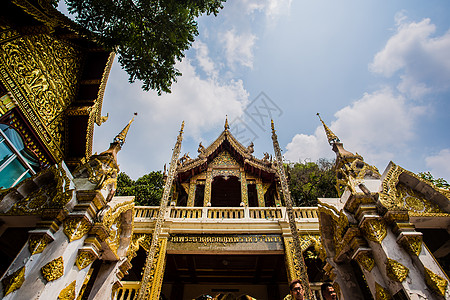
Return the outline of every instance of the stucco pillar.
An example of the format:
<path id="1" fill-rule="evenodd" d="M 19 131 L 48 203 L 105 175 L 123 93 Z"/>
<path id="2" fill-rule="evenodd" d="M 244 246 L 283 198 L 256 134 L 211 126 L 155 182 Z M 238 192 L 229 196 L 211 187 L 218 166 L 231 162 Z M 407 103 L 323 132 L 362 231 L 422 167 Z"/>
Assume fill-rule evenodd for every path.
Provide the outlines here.
<path id="1" fill-rule="evenodd" d="M 195 198 L 196 182 L 195 180 L 191 180 L 189 186 L 189 191 L 187 205 L 188 207 L 192 207 L 194 206 Z"/>
<path id="2" fill-rule="evenodd" d="M 248 193 L 246 177 L 244 170 L 240 170 L 241 190 L 241 202 L 244 203 L 244 206 L 248 206 Z"/>
<path id="3" fill-rule="evenodd" d="M 261 180 L 259 178 L 256 182 L 256 186 L 258 202 L 258 206 L 261 207 L 265 207 L 264 194 L 264 192 Z"/>
<path id="4" fill-rule="evenodd" d="M 204 196 L 204 207 L 208 206 L 208 202 L 209 204 L 211 202 L 211 198 L 212 180 L 213 182 L 212 174 L 212 170 L 210 169 L 208 169 L 206 174 L 206 178 Z"/>

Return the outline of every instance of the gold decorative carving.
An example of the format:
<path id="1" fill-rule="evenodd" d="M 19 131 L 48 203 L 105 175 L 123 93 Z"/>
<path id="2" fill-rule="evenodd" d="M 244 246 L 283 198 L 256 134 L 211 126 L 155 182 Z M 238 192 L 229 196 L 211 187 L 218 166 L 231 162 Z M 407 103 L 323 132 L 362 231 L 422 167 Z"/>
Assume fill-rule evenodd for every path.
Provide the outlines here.
<path id="1" fill-rule="evenodd" d="M 73 190 L 68 190 L 69 184 L 70 182 L 64 180 L 67 176 L 64 170 L 59 166 L 55 165 L 44 171 L 22 181 L 20 185 L 26 184 L 30 181 L 39 182 L 39 178 L 45 178 L 51 176 L 53 180 L 46 180 L 47 183 L 40 186 L 37 189 L 30 193 L 25 198 L 19 199 L 7 213 L 11 215 L 41 215 L 43 210 L 48 208 L 52 209 L 57 208 L 63 208 L 72 198 Z"/>
<path id="2" fill-rule="evenodd" d="M 375 299 L 378 300 L 388 300 L 392 299 L 391 295 L 390 295 L 389 291 L 382 286 L 376 282 L 375 283 Z"/>
<path id="3" fill-rule="evenodd" d="M 82 217 L 78 218 L 67 218 L 63 223 L 64 228 L 64 232 L 69 239 L 70 242 L 77 240 L 83 237 L 84 235 L 88 233 L 92 226 L 92 224 L 86 219 Z"/>
<path id="4" fill-rule="evenodd" d="M 365 252 L 361 252 L 356 258 L 357 262 L 365 269 L 370 272 L 373 268 L 375 266 L 375 262 L 371 255 L 369 253 Z"/>
<path id="5" fill-rule="evenodd" d="M 404 237 L 400 240 L 401 244 L 408 252 L 409 253 L 413 255 L 419 256 L 420 253 L 422 249 L 422 236 L 415 235 L 417 236 L 406 236 Z"/>
<path id="6" fill-rule="evenodd" d="M 58 162 L 62 157 L 63 140 L 61 132 L 62 112 L 73 101 L 76 91 L 76 79 L 80 69 L 82 54 L 64 40 L 58 40 L 45 33 L 38 33 L 17 38 L 1 45 L 0 66 L 0 75 L 18 103 L 20 108 L 42 140 Z"/>
<path id="7" fill-rule="evenodd" d="M 129 261 L 130 261 L 136 256 L 136 252 L 139 248 L 140 245 L 144 250 L 148 252 L 150 250 L 150 246 L 152 237 L 150 234 L 140 233 L 136 233 L 132 235 L 131 243 L 127 251 L 127 255 L 126 255 Z"/>
<path id="8" fill-rule="evenodd" d="M 382 190 L 379 194 L 379 200 L 384 206 L 390 210 L 395 209 L 407 209 L 411 215 L 423 216 L 430 215 L 442 215 L 449 216 L 450 214 L 445 214 L 436 204 L 432 203 L 422 194 L 406 185 L 399 180 L 401 174 L 406 174 L 429 185 L 434 191 L 441 194 L 450 199 L 450 192 L 436 187 L 431 183 L 426 181 L 415 174 L 400 167 L 392 163 L 391 164 L 386 176 L 382 183 Z"/>
<path id="9" fill-rule="evenodd" d="M 246 176 L 245 172 L 241 170 L 240 178 L 241 180 L 241 199 L 245 206 L 248 206 L 248 190 Z"/>
<path id="10" fill-rule="evenodd" d="M 291 237 L 284 237 L 285 252 L 286 262 L 289 274 L 288 275 L 289 281 L 294 280 L 292 279 L 300 278 L 300 272 L 301 272 L 300 268 L 300 264 L 296 255 L 295 255 L 293 242 L 293 238 Z"/>
<path id="11" fill-rule="evenodd" d="M 239 166 L 239 164 L 231 155 L 228 151 L 223 151 L 208 165 L 211 166 L 224 166 L 228 167 L 233 166 Z"/>
<path id="12" fill-rule="evenodd" d="M 158 248 L 156 252 L 155 251 L 154 261 L 153 265 L 152 265 L 148 280 L 149 283 L 148 288 L 148 299 L 158 299 L 160 294 L 164 272 L 166 259 L 165 260 L 166 256 L 167 238 L 161 238 L 158 243 Z"/>
<path id="13" fill-rule="evenodd" d="M 109 228 L 109 235 L 107 239 L 105 241 L 109 246 L 114 253 L 117 253 L 117 250 L 120 245 L 120 238 L 122 231 L 122 219 L 119 215 L 114 221 Z"/>
<path id="14" fill-rule="evenodd" d="M 74 300 L 76 296 L 76 292 L 75 290 L 76 284 L 76 280 L 73 281 L 73 282 L 68 285 L 68 286 L 61 290 L 60 294 L 59 294 L 57 299 L 60 300 Z"/>
<path id="15" fill-rule="evenodd" d="M 212 177 L 212 173 L 209 169 L 206 174 L 206 179 L 204 195 L 204 205 L 202 206 L 206 207 L 207 205 L 211 200 L 211 195 Z"/>
<path id="16" fill-rule="evenodd" d="M 88 266 L 89 265 L 97 259 L 97 256 L 91 251 L 85 251 L 81 250 L 83 251 L 79 251 L 78 255 L 76 259 L 75 263 L 79 270 L 81 270 Z"/>
<path id="17" fill-rule="evenodd" d="M 21 287 L 25 279 L 25 266 L 23 266 L 10 275 L 7 276 L 2 279 L 3 288 L 5 295 L 5 296 L 12 292 L 13 292 Z"/>
<path id="18" fill-rule="evenodd" d="M 31 255 L 37 254 L 42 252 L 51 241 L 52 243 L 52 238 L 46 234 L 41 236 L 39 235 L 30 236 L 28 245 L 31 253 Z"/>
<path id="19" fill-rule="evenodd" d="M 257 182 L 256 185 L 257 194 L 258 204 L 259 207 L 265 207 L 264 193 L 263 192 L 262 184 L 261 182 Z"/>
<path id="20" fill-rule="evenodd" d="M 409 272 L 409 269 L 400 263 L 392 259 L 387 258 L 386 266 L 386 270 L 388 277 L 395 281 L 402 282 L 404 281 L 407 276 Z"/>
<path id="21" fill-rule="evenodd" d="M 447 280 L 446 280 L 425 267 L 425 280 L 428 286 L 434 290 L 436 292 L 442 296 L 445 296 L 445 292 L 447 288 L 448 283 Z"/>
<path id="22" fill-rule="evenodd" d="M 188 193 L 188 198 L 187 205 L 188 207 L 192 207 L 194 206 L 195 198 L 196 186 L 195 182 L 192 182 L 190 185 Z"/>
<path id="23" fill-rule="evenodd" d="M 62 256 L 61 256 L 57 258 L 48 263 L 41 268 L 41 272 L 43 276 L 47 281 L 48 282 L 53 281 L 63 276 L 64 272 L 64 264 Z"/>
<path id="24" fill-rule="evenodd" d="M 13 99 L 11 97 L 8 93 L 0 97 L 0 116 L 1 116 L 16 106 Z"/>
<path id="25" fill-rule="evenodd" d="M 387 231 L 386 226 L 383 220 L 379 219 L 366 219 L 363 224 L 362 229 L 367 238 L 372 241 L 376 242 L 380 244 L 387 234 Z"/>

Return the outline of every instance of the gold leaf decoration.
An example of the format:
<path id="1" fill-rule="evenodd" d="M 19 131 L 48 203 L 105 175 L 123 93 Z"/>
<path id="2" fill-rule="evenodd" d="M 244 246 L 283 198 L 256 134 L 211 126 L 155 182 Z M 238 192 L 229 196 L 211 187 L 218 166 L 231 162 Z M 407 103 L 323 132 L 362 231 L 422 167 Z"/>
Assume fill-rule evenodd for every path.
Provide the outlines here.
<path id="1" fill-rule="evenodd" d="M 422 237 L 420 236 L 407 236 L 409 237 L 404 237 L 401 241 L 402 246 L 411 254 L 414 255 L 419 256 L 420 253 L 422 249 Z"/>
<path id="2" fill-rule="evenodd" d="M 356 258 L 357 262 L 365 269 L 370 272 L 373 268 L 375 266 L 375 262 L 371 255 L 367 253 L 360 253 Z"/>
<path id="3" fill-rule="evenodd" d="M 434 290 L 436 292 L 442 296 L 445 296 L 445 292 L 447 288 L 448 283 L 446 280 L 425 267 L 425 280 L 428 286 Z"/>
<path id="4" fill-rule="evenodd" d="M 25 266 L 23 266 L 10 275 L 5 277 L 6 278 L 2 279 L 3 288 L 5 295 L 5 296 L 18 289 L 21 287 L 25 279 Z"/>
<path id="5" fill-rule="evenodd" d="M 388 290 L 383 287 L 376 282 L 375 283 L 375 294 L 376 292 L 375 299 L 378 300 L 388 300 L 392 299 L 390 294 Z"/>
<path id="6" fill-rule="evenodd" d="M 48 235 L 44 235 L 42 236 L 31 236 L 29 240 L 29 244 L 28 244 L 31 255 L 37 254 L 42 252 L 46 247 L 52 240 Z"/>
<path id="7" fill-rule="evenodd" d="M 386 269 L 388 277 L 395 281 L 402 282 L 407 276 L 409 272 L 409 269 L 398 262 L 392 259 L 388 258 L 386 264 Z"/>
<path id="8" fill-rule="evenodd" d="M 379 219 L 370 219 L 365 221 L 362 227 L 362 229 L 368 239 L 377 243 L 381 244 L 382 240 L 386 237 L 387 232 L 385 222 Z"/>
<path id="9" fill-rule="evenodd" d="M 73 282 L 63 289 L 61 291 L 59 295 L 58 296 L 58 300 L 74 300 L 76 296 L 75 292 L 76 280 L 73 281 Z"/>
<path id="10" fill-rule="evenodd" d="M 91 223 L 87 220 L 84 218 L 69 218 L 64 221 L 64 232 L 69 239 L 70 242 L 77 240 L 81 238 L 86 234 L 88 233 L 91 228 Z"/>
<path id="11" fill-rule="evenodd" d="M 41 268 L 41 272 L 43 276 L 47 281 L 48 282 L 53 281 L 61 277 L 64 273 L 64 264 L 62 256 L 60 256 L 60 257 L 53 260 L 45 265 Z"/>
<path id="12" fill-rule="evenodd" d="M 89 251 L 80 251 L 76 259 L 75 263 L 79 270 L 81 270 L 88 266 L 89 265 L 97 259 L 97 257 L 93 252 Z"/>

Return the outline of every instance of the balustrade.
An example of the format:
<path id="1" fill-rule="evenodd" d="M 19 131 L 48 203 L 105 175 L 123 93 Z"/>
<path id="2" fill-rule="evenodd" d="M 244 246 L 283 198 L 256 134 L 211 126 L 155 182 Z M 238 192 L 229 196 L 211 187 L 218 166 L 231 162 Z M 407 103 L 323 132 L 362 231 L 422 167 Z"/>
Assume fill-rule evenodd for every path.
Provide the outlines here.
<path id="1" fill-rule="evenodd" d="M 171 206 L 167 208 L 166 218 L 175 219 L 254 219 L 263 220 L 284 219 L 286 211 L 285 207 L 214 207 L 177 207 Z M 294 207 L 293 211 L 296 219 L 318 219 L 317 209 L 316 207 Z M 158 207 L 135 206 L 135 218 L 156 219 L 158 212 Z"/>
<path id="2" fill-rule="evenodd" d="M 133 300 L 135 297 L 138 291 L 140 286 L 140 282 L 138 281 L 123 281 L 121 282 L 123 286 L 119 288 L 118 289 L 115 295 L 114 300 Z"/>

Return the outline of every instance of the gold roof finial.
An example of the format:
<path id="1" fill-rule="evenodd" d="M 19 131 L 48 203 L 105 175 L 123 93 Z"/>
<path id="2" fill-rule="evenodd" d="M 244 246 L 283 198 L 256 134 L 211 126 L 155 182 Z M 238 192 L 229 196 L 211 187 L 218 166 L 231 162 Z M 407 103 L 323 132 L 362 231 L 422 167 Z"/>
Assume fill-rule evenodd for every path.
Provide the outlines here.
<path id="1" fill-rule="evenodd" d="M 125 142 L 125 139 L 131 124 L 134 120 L 134 119 L 137 114 L 135 112 L 133 117 L 123 129 L 118 135 L 114 138 L 113 143 L 117 143 L 122 147 Z"/>
<path id="2" fill-rule="evenodd" d="M 230 127 L 228 123 L 227 115 L 226 114 L 226 119 L 224 127 L 226 131 L 227 130 L 230 128 Z"/>
<path id="3" fill-rule="evenodd" d="M 317 115 L 322 123 L 327 136 L 328 141 L 330 145 L 332 145 L 340 142 L 339 138 L 334 134 L 324 122 L 321 118 L 319 113 L 317 113 Z"/>
<path id="4" fill-rule="evenodd" d="M 183 119 L 181 126 L 180 133 L 181 135 L 183 132 L 185 123 Z"/>

